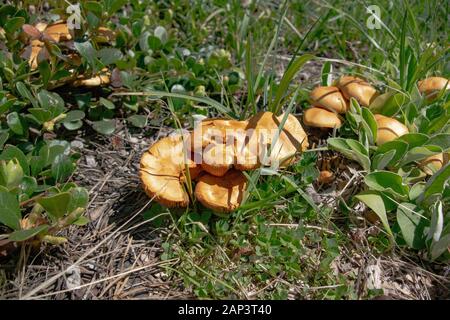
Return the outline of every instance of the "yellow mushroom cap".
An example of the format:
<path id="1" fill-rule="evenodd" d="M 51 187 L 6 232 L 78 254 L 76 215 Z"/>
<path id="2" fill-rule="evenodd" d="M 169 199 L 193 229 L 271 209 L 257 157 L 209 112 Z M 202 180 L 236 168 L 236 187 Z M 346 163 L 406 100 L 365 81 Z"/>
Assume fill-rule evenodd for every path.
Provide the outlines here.
<path id="1" fill-rule="evenodd" d="M 378 94 L 376 89 L 363 79 L 357 77 L 351 76 L 342 76 L 337 83 L 337 87 L 341 90 L 343 94 L 346 99 L 350 99 L 352 97 L 356 99 L 360 105 L 368 107 L 372 101 Z"/>
<path id="2" fill-rule="evenodd" d="M 66 22 L 61 22 L 49 26 L 44 30 L 44 34 L 48 36 L 56 42 L 64 41 L 73 39 L 70 33 Z"/>
<path id="3" fill-rule="evenodd" d="M 378 128 L 377 133 L 377 142 L 376 140 L 377 145 L 381 145 L 386 142 L 391 141 L 409 132 L 408 128 L 403 124 L 397 120 L 393 118 L 387 117 L 379 114 L 375 114 L 374 116 L 377 123 Z"/>
<path id="4" fill-rule="evenodd" d="M 222 119 L 204 119 L 191 133 L 191 143 L 190 145 L 191 149 L 197 152 L 202 151 L 196 149 L 203 149 L 208 145 L 212 143 L 216 143 L 218 141 L 225 143 L 229 140 L 233 138 L 234 140 L 234 133 L 238 130 L 245 130 L 247 125 L 247 121 L 230 120 Z"/>
<path id="5" fill-rule="evenodd" d="M 194 161 L 186 155 L 182 135 L 165 137 L 154 144 L 142 155 L 140 163 L 140 176 L 145 192 L 151 197 L 155 197 L 155 200 L 164 205 L 170 207 L 186 207 L 189 202 L 189 197 L 183 186 L 183 182 L 185 178 L 186 163 L 189 170 L 191 179 L 195 179 L 199 172 L 199 168 Z"/>
<path id="6" fill-rule="evenodd" d="M 314 106 L 322 107 L 331 111 L 335 111 L 339 113 L 347 113 L 349 106 L 349 102 L 344 97 L 339 88 L 332 86 L 318 86 L 312 90 L 310 94 L 310 98 Z"/>
<path id="7" fill-rule="evenodd" d="M 418 88 L 420 92 L 426 96 L 427 100 L 432 100 L 437 97 L 437 96 L 441 90 L 445 89 L 446 90 L 450 89 L 450 82 L 448 79 L 441 77 L 430 77 L 425 79 L 418 82 Z"/>
<path id="8" fill-rule="evenodd" d="M 195 195 L 198 201 L 208 208 L 220 213 L 228 213 L 238 208 L 242 202 L 244 194 L 247 184 L 247 180 L 242 172 L 232 169 L 227 172 L 224 176 L 219 177 L 208 174 L 201 176 L 198 180 L 195 190 Z"/>
<path id="9" fill-rule="evenodd" d="M 312 127 L 327 128 L 340 128 L 342 124 L 341 120 L 335 112 L 332 112 L 325 109 L 316 107 L 313 107 L 308 109 L 304 112 L 303 119 L 304 124 Z"/>
<path id="10" fill-rule="evenodd" d="M 444 155 L 444 153 L 438 153 L 440 154 L 433 155 L 426 158 L 419 163 L 419 165 L 424 172 L 428 175 L 432 175 L 437 171 L 441 169 L 443 165 L 445 165 L 448 160 Z"/>

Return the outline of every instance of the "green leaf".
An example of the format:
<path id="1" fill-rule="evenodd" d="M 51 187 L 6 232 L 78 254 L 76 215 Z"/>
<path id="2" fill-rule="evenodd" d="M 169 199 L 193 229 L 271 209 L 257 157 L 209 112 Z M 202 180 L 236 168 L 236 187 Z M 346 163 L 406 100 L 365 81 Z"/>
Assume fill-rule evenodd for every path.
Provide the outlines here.
<path id="1" fill-rule="evenodd" d="M 110 15 L 111 15 L 123 7 L 124 7 L 128 0 L 105 0 L 104 3 L 104 7 L 108 13 Z"/>
<path id="2" fill-rule="evenodd" d="M 0 133 L 0 150 L 3 149 L 4 143 L 8 140 L 9 136 L 9 133 L 7 131 L 3 131 L 5 132 Z"/>
<path id="3" fill-rule="evenodd" d="M 20 225 L 21 213 L 18 200 L 17 200 L 16 196 L 8 192 L 4 191 L 0 191 L 0 223 L 4 224 L 14 230 L 20 229 Z"/>
<path id="4" fill-rule="evenodd" d="M 445 234 L 439 241 L 432 243 L 430 250 L 431 257 L 432 261 L 436 259 L 445 252 L 447 252 L 449 247 L 450 247 L 450 234 Z"/>
<path id="5" fill-rule="evenodd" d="M 369 138 L 369 142 L 373 145 L 375 142 L 377 138 L 377 123 L 371 111 L 367 108 L 363 107 L 362 110 L 361 114 L 363 119 L 363 126 L 366 131 Z"/>
<path id="6" fill-rule="evenodd" d="M 375 153 L 374 154 L 374 158 L 394 150 L 395 151 L 395 155 L 392 159 L 386 166 L 392 166 L 394 165 L 404 156 L 408 149 L 408 145 L 406 142 L 398 140 L 394 140 L 385 143 L 378 147 Z"/>
<path id="7" fill-rule="evenodd" d="M 41 198 L 37 200 L 37 201 L 54 220 L 57 220 L 65 216 L 68 212 L 68 207 L 70 202 L 71 196 L 69 192 L 65 192 L 57 194 L 50 196 Z"/>
<path id="8" fill-rule="evenodd" d="M 38 67 L 44 86 L 48 86 L 47 85 L 51 77 L 51 70 L 48 61 L 44 60 L 45 61 L 41 61 L 38 65 Z"/>
<path id="9" fill-rule="evenodd" d="M 326 61 L 323 66 L 321 72 L 321 82 L 322 86 L 331 86 L 333 81 L 332 72 L 333 74 L 333 67 L 330 61 Z"/>
<path id="10" fill-rule="evenodd" d="M 415 147 L 411 149 L 407 152 L 403 158 L 400 163 L 400 166 L 403 166 L 409 163 L 422 160 L 428 157 L 442 152 L 442 148 L 435 146 L 425 146 L 421 147 Z"/>
<path id="11" fill-rule="evenodd" d="M 412 201 L 416 200 L 424 191 L 425 189 L 425 183 L 423 182 L 419 182 L 415 184 L 410 188 L 409 197 L 409 199 Z"/>
<path id="12" fill-rule="evenodd" d="M 52 164 L 51 169 L 51 174 L 54 179 L 58 182 L 62 182 L 66 180 L 73 172 L 75 170 L 75 166 L 67 155 L 63 154 L 60 154 L 55 157 L 55 159 Z"/>
<path id="13" fill-rule="evenodd" d="M 425 245 L 425 233 L 424 231 L 427 224 L 427 220 L 422 217 L 418 209 L 415 205 L 410 203 L 405 202 L 400 204 L 397 209 L 397 222 L 401 230 L 403 238 L 408 246 L 415 249 L 422 249 Z"/>
<path id="14" fill-rule="evenodd" d="M 330 149 L 335 150 L 341 153 L 345 156 L 350 159 L 358 162 L 362 166 L 365 171 L 370 171 L 370 160 L 368 156 L 368 152 L 361 143 L 357 141 L 352 139 L 334 138 L 328 138 L 328 145 Z"/>
<path id="15" fill-rule="evenodd" d="M 406 134 L 401 136 L 396 139 L 398 140 L 407 142 L 409 147 L 408 150 L 412 149 L 412 148 L 424 145 L 429 139 L 427 135 L 419 133 L 408 133 Z"/>
<path id="16" fill-rule="evenodd" d="M 22 180 L 20 187 L 23 193 L 30 197 L 35 191 L 36 190 L 38 185 L 35 177 L 25 176 Z"/>
<path id="17" fill-rule="evenodd" d="M 140 128 L 144 128 L 147 124 L 147 117 L 143 115 L 132 115 L 127 118 L 127 121 L 131 122 L 131 124 L 135 126 Z"/>
<path id="18" fill-rule="evenodd" d="M 42 108 L 29 108 L 28 110 L 36 119 L 40 124 L 44 124 L 43 123 L 52 119 L 52 115 L 50 111 Z"/>
<path id="19" fill-rule="evenodd" d="M 151 50 L 155 51 L 161 49 L 162 45 L 161 41 L 158 37 L 150 35 L 148 38 L 148 45 Z"/>
<path id="20" fill-rule="evenodd" d="M 93 122 L 93 129 L 102 134 L 107 135 L 114 133 L 115 129 L 116 123 L 114 119 L 109 119 L 111 120 L 105 120 L 97 121 Z"/>
<path id="21" fill-rule="evenodd" d="M 403 198 L 407 197 L 409 193 L 409 187 L 403 184 L 402 177 L 395 173 L 387 171 L 376 171 L 369 174 L 365 176 L 364 180 L 367 186 L 373 190 L 382 191 L 388 191 Z"/>
<path id="22" fill-rule="evenodd" d="M 375 170 L 382 170 L 388 166 L 391 163 L 395 156 L 396 152 L 395 150 L 391 150 L 387 152 L 386 153 L 374 155 L 372 159 L 372 169 Z"/>
<path id="23" fill-rule="evenodd" d="M 11 112 L 6 116 L 8 126 L 15 134 L 20 135 L 24 135 L 26 131 L 25 127 L 24 127 L 19 115 L 17 112 Z"/>
<path id="24" fill-rule="evenodd" d="M 441 133 L 443 134 L 439 134 L 435 135 L 429 139 L 426 143 L 428 145 L 436 146 L 440 147 L 443 151 L 444 152 L 446 152 L 450 150 L 450 134 L 448 133 Z"/>
<path id="25" fill-rule="evenodd" d="M 164 44 L 166 43 L 168 39 L 168 35 L 167 31 L 164 27 L 160 26 L 159 26 L 155 28 L 154 32 L 154 36 L 156 37 L 160 40 L 162 44 Z"/>
<path id="26" fill-rule="evenodd" d="M 281 107 L 280 103 L 282 99 L 288 91 L 289 86 L 295 76 L 303 66 L 307 62 L 315 57 L 309 54 L 305 54 L 297 58 L 289 67 L 284 73 L 279 85 L 276 90 L 275 96 L 274 100 L 270 103 L 269 108 L 273 113 L 278 114 Z"/>
<path id="27" fill-rule="evenodd" d="M 102 97 L 100 97 L 99 102 L 105 107 L 110 110 L 114 110 L 115 108 L 115 107 L 114 103 Z"/>
<path id="28" fill-rule="evenodd" d="M 89 41 L 84 41 L 86 42 L 74 42 L 75 49 L 80 53 L 83 58 L 85 58 L 89 65 L 96 71 L 99 69 L 97 65 L 98 60 L 97 59 L 97 52 Z"/>
<path id="29" fill-rule="evenodd" d="M 103 12 L 103 8 L 101 4 L 99 2 L 93 1 L 88 1 L 83 4 L 84 9 L 91 12 L 95 14 L 96 16 L 101 17 Z"/>
<path id="30" fill-rule="evenodd" d="M 79 110 L 73 110 L 66 113 L 66 117 L 64 118 L 63 122 L 71 122 L 78 121 L 84 119 L 85 115 L 85 114 L 83 111 Z"/>
<path id="31" fill-rule="evenodd" d="M 69 192 L 71 196 L 70 201 L 68 208 L 68 212 L 73 212 L 75 209 L 80 208 L 86 208 L 88 204 L 89 196 L 89 195 L 86 189 L 81 187 L 77 187 L 70 189 Z"/>
<path id="32" fill-rule="evenodd" d="M 3 151 L 0 155 L 0 160 L 8 160 L 17 159 L 20 164 L 25 175 L 29 175 L 30 171 L 30 170 L 27 158 L 23 152 L 17 147 L 13 145 L 6 145 L 6 146 Z"/>
<path id="33" fill-rule="evenodd" d="M 22 167 L 15 158 L 7 162 L 5 161 L 0 161 L 0 185 L 4 186 L 9 190 L 16 188 L 21 182 L 24 176 Z"/>
<path id="34" fill-rule="evenodd" d="M 85 216 L 81 216 L 79 217 L 73 222 L 72 223 L 73 225 L 82 226 L 83 226 L 89 223 L 91 221 Z"/>
<path id="35" fill-rule="evenodd" d="M 102 49 L 98 51 L 98 55 L 97 55 L 100 60 L 104 65 L 108 65 L 113 64 L 122 59 L 123 55 L 122 53 L 119 49 L 113 48 L 102 48 Z"/>
<path id="36" fill-rule="evenodd" d="M 355 196 L 356 198 L 364 203 L 371 209 L 375 212 L 380 219 L 386 231 L 390 237 L 392 244 L 393 242 L 393 234 L 389 225 L 387 217 L 385 202 L 382 196 L 378 192 L 374 191 L 367 191 L 359 194 Z"/>
<path id="37" fill-rule="evenodd" d="M 27 88 L 24 83 L 20 82 L 16 82 L 16 87 L 21 96 L 29 100 L 35 108 L 37 108 L 39 107 L 37 101 Z"/>
<path id="38" fill-rule="evenodd" d="M 450 163 L 447 164 L 431 176 L 431 177 L 427 182 L 425 192 L 419 197 L 418 201 L 421 202 L 427 199 L 433 195 L 442 193 L 444 189 L 444 185 L 449 183 L 450 175 Z"/>
<path id="39" fill-rule="evenodd" d="M 24 241 L 33 237 L 48 230 L 49 226 L 44 224 L 30 229 L 20 230 L 18 230 L 10 234 L 8 238 L 11 241 L 15 241 L 17 242 Z"/>
<path id="40" fill-rule="evenodd" d="M 12 34 L 17 31 L 19 31 L 25 22 L 25 19 L 22 17 L 12 17 L 14 18 L 9 18 L 4 25 L 4 29 L 8 34 Z"/>

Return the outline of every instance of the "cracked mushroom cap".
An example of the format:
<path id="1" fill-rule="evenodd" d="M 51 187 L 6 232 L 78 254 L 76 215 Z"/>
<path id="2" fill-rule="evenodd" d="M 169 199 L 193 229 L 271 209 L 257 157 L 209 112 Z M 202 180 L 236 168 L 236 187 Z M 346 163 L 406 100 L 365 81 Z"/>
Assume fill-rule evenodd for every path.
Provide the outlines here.
<path id="1" fill-rule="evenodd" d="M 347 99 L 346 100 L 341 91 L 337 87 L 333 86 L 319 86 L 315 88 L 310 92 L 310 98 L 314 106 L 321 107 L 331 111 L 334 111 L 338 113 L 346 113 L 349 108 L 349 103 Z"/>
<path id="2" fill-rule="evenodd" d="M 202 175 L 198 180 L 195 190 L 195 195 L 198 201 L 206 207 L 211 209 L 216 212 L 221 213 L 228 213 L 238 208 L 242 202 L 244 194 L 247 184 L 247 180 L 242 172 L 232 169 L 227 172 L 224 176 L 219 177 L 208 174 Z"/>
<path id="3" fill-rule="evenodd" d="M 360 105 L 368 107 L 373 100 L 378 95 L 377 90 L 366 81 L 360 78 L 352 76 L 342 76 L 337 83 L 337 87 L 341 90 L 343 94 L 346 99 L 350 99 L 352 97 L 356 99 Z"/>
<path id="4" fill-rule="evenodd" d="M 425 79 L 418 82 L 418 88 L 421 93 L 426 96 L 427 100 L 431 101 L 432 100 L 437 97 L 437 96 L 441 90 L 446 89 L 444 90 L 449 90 L 450 88 L 450 83 L 448 79 L 441 77 L 430 77 Z"/>
<path id="5" fill-rule="evenodd" d="M 60 23 L 53 24 L 49 26 L 44 30 L 44 34 L 50 37 L 53 41 L 57 42 L 71 40 L 72 38 L 71 34 L 70 33 L 66 22 L 58 22 Z"/>
<path id="6" fill-rule="evenodd" d="M 399 137 L 410 132 L 407 127 L 396 119 L 378 114 L 374 115 L 378 127 L 377 134 L 377 139 L 376 144 L 381 145 L 386 142 L 394 140 Z"/>
<path id="7" fill-rule="evenodd" d="M 306 110 L 303 115 L 303 123 L 308 126 L 322 128 L 339 128 L 342 126 L 342 122 L 338 115 L 334 112 L 321 108 L 317 107 L 313 107 Z"/>
<path id="8" fill-rule="evenodd" d="M 279 128 L 285 115 L 276 116 L 271 112 L 260 112 L 249 119 L 247 129 L 253 129 L 248 140 L 248 145 L 251 147 L 252 143 L 256 143 L 258 147 L 257 151 L 259 156 L 259 160 L 256 164 L 262 160 L 261 155 L 261 147 L 267 146 L 267 151 L 271 150 L 269 162 L 279 161 L 282 168 L 293 162 L 295 154 L 305 150 L 309 145 L 306 133 L 297 118 L 289 113 L 283 127 L 280 131 Z M 256 163 L 246 163 L 250 166 Z M 255 148 L 250 148 L 250 153 Z"/>
<path id="9" fill-rule="evenodd" d="M 419 167 L 428 175 L 432 175 L 437 171 L 441 169 L 448 161 L 448 155 L 445 153 L 438 153 L 440 154 L 433 155 L 426 158 L 419 163 Z"/>
<path id="10" fill-rule="evenodd" d="M 185 189 L 183 184 L 185 180 L 186 164 L 189 169 L 190 176 L 192 180 L 198 176 L 201 170 L 190 157 L 186 159 L 184 149 L 183 139 L 181 135 L 176 135 L 164 138 L 152 145 L 143 155 L 140 162 L 140 178 L 146 193 L 160 203 L 168 207 L 186 207 L 189 202 L 189 197 Z"/>

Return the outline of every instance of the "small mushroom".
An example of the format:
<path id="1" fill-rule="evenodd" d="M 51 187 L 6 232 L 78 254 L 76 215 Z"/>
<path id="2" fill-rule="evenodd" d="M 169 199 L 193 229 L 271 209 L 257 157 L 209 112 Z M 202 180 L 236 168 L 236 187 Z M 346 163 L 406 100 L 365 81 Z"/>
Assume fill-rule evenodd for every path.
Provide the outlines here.
<path id="1" fill-rule="evenodd" d="M 72 38 L 71 33 L 70 35 L 69 30 L 66 22 L 61 22 L 47 26 L 48 27 L 44 30 L 44 34 L 50 37 L 53 41 L 57 42 L 71 40 Z"/>
<path id="2" fill-rule="evenodd" d="M 360 105 L 368 107 L 373 100 L 378 94 L 376 89 L 363 79 L 357 77 L 351 76 L 342 76 L 337 83 L 337 87 L 341 90 L 343 94 L 346 99 L 350 99 L 352 97 L 356 99 Z"/>
<path id="3" fill-rule="evenodd" d="M 339 128 L 342 126 L 342 122 L 338 115 L 334 112 L 329 111 L 325 109 L 316 107 L 313 107 L 308 109 L 304 112 L 303 119 L 304 124 L 312 127 L 325 128 Z"/>
<path id="4" fill-rule="evenodd" d="M 419 163 L 419 167 L 428 175 L 432 175 L 437 171 L 441 169 L 448 161 L 448 159 L 447 154 L 442 153 L 438 153 L 440 154 L 433 155 L 426 158 Z"/>
<path id="5" fill-rule="evenodd" d="M 104 68 L 100 73 L 89 78 L 88 77 L 87 79 L 85 75 L 81 75 L 71 84 L 75 87 L 79 87 L 81 86 L 88 87 L 95 87 L 107 84 L 111 83 L 110 82 L 110 80 L 111 74 L 107 68 Z"/>
<path id="6" fill-rule="evenodd" d="M 385 116 L 378 114 L 374 115 L 378 127 L 376 144 L 381 145 L 389 141 L 391 141 L 409 132 L 408 128 L 403 124 L 396 119 Z"/>
<path id="7" fill-rule="evenodd" d="M 335 178 L 334 173 L 328 170 L 322 170 L 321 172 L 320 170 L 319 176 L 317 179 L 318 182 L 322 184 L 328 184 L 332 182 Z"/>
<path id="8" fill-rule="evenodd" d="M 449 90 L 450 88 L 450 84 L 448 79 L 441 77 L 430 77 L 425 79 L 418 82 L 418 88 L 421 93 L 426 97 L 427 101 L 431 101 L 433 100 L 438 96 L 439 92 L 445 88 L 445 90 Z"/>
<path id="9" fill-rule="evenodd" d="M 186 166 L 188 166 L 191 179 L 195 179 L 199 174 L 201 170 L 199 166 L 193 161 L 191 157 L 186 157 L 183 139 L 181 135 L 167 137 L 160 140 L 151 146 L 143 155 L 140 162 L 140 177 L 145 191 L 150 197 L 154 197 L 156 201 L 168 207 L 186 207 L 189 202 L 189 197 L 183 185 L 185 180 Z"/>
<path id="10" fill-rule="evenodd" d="M 206 207 L 211 209 L 216 212 L 221 213 L 228 213 L 238 208 L 242 202 L 247 184 L 247 180 L 242 172 L 232 169 L 227 172 L 224 176 L 220 177 L 208 174 L 202 175 L 198 180 L 195 190 L 195 195 L 198 201 Z"/>
<path id="11" fill-rule="evenodd" d="M 328 110 L 337 112 L 342 114 L 347 112 L 349 107 L 349 103 L 347 99 L 345 99 L 339 88 L 332 86 L 318 86 L 311 91 L 310 96 L 311 101 L 312 99 L 312 104 L 315 106 L 324 108 Z"/>

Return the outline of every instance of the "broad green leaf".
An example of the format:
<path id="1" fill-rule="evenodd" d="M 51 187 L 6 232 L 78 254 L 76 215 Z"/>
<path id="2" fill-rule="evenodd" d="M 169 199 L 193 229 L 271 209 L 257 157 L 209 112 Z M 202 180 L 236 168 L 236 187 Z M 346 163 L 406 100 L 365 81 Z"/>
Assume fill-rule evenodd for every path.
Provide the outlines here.
<path id="1" fill-rule="evenodd" d="M 367 151 L 362 144 L 355 140 L 350 139 L 336 138 L 328 138 L 328 144 L 329 148 L 337 151 L 341 153 L 345 156 L 350 159 L 358 162 L 362 166 L 365 171 L 370 171 L 370 160 L 367 155 Z"/>
<path id="2" fill-rule="evenodd" d="M 39 107 L 37 101 L 27 88 L 24 83 L 20 82 L 16 82 L 16 87 L 21 96 L 29 100 L 35 108 L 37 108 Z"/>
<path id="3" fill-rule="evenodd" d="M 19 203 L 15 195 L 5 191 L 0 191 L 0 223 L 4 224 L 14 230 L 19 230 L 20 228 L 21 211 L 20 210 Z"/>
<path id="4" fill-rule="evenodd" d="M 68 212 L 68 208 L 71 198 L 70 193 L 66 192 L 61 193 L 50 196 L 41 198 L 36 201 L 46 210 L 46 211 L 55 221 L 65 216 Z"/>
<path id="5" fill-rule="evenodd" d="M 425 183 L 423 182 L 419 182 L 415 184 L 410 188 L 409 197 L 409 199 L 412 201 L 416 200 L 424 191 L 425 189 Z"/>
<path id="6" fill-rule="evenodd" d="M 127 121 L 131 122 L 131 124 L 135 126 L 140 128 L 144 128 L 147 124 L 147 117 L 144 115 L 132 115 L 127 118 Z"/>
<path id="7" fill-rule="evenodd" d="M 30 171 L 30 170 L 27 158 L 23 152 L 17 147 L 13 145 L 6 145 L 4 149 L 0 155 L 0 160 L 8 160 L 17 159 L 20 164 L 25 175 L 29 175 Z"/>
<path id="8" fill-rule="evenodd" d="M 409 163 L 422 160 L 428 157 L 442 152 L 442 148 L 435 146 L 424 146 L 422 147 L 415 147 L 411 149 L 408 151 L 400 162 L 400 166 L 403 166 Z"/>
<path id="9" fill-rule="evenodd" d="M 64 118 L 63 122 L 71 122 L 78 121 L 84 119 L 85 115 L 85 114 L 83 111 L 79 110 L 73 110 L 66 113 L 66 117 Z"/>
<path id="10" fill-rule="evenodd" d="M 446 234 L 437 242 L 432 243 L 430 250 L 431 259 L 434 260 L 436 259 L 445 252 L 447 252 L 449 247 L 450 247 L 450 234 Z"/>
<path id="11" fill-rule="evenodd" d="M 160 26 L 159 26 L 155 28 L 154 32 L 154 36 L 156 37 L 160 40 L 163 45 L 167 42 L 168 38 L 168 34 L 166 29 L 164 27 Z"/>
<path id="12" fill-rule="evenodd" d="M 75 48 L 88 63 L 93 69 L 94 71 L 98 71 L 97 61 L 97 52 L 89 41 L 84 41 L 86 42 L 74 42 L 74 44 Z"/>
<path id="13" fill-rule="evenodd" d="M 408 133 L 406 134 L 401 136 L 396 140 L 404 141 L 409 144 L 408 145 L 408 150 L 417 147 L 424 145 L 429 139 L 427 135 L 419 133 Z"/>
<path id="14" fill-rule="evenodd" d="M 110 110 L 114 110 L 115 108 L 115 107 L 114 103 L 102 97 L 99 100 L 100 103 L 105 107 Z"/>
<path id="15" fill-rule="evenodd" d="M 54 179 L 58 182 L 62 182 L 66 180 L 72 174 L 75 169 L 75 165 L 73 164 L 71 160 L 68 156 L 64 154 L 61 154 L 56 156 L 51 166 L 51 174 Z"/>
<path id="16" fill-rule="evenodd" d="M 18 242 L 27 240 L 37 235 L 46 231 L 50 227 L 47 225 L 42 225 L 29 229 L 22 230 L 18 230 L 10 234 L 8 238 L 9 240 Z"/>
<path id="17" fill-rule="evenodd" d="M 402 177 L 395 173 L 387 171 L 375 171 L 377 172 L 372 172 L 365 176 L 364 180 L 367 186 L 373 190 L 382 191 L 389 191 L 395 195 L 397 195 L 403 198 L 407 197 L 409 193 L 409 187 L 403 184 Z"/>
<path id="18" fill-rule="evenodd" d="M 8 19 L 4 25 L 4 29 L 8 34 L 12 34 L 20 30 L 20 29 L 23 25 L 25 23 L 25 19 L 22 17 L 13 17 L 9 19 Z"/>
<path id="19" fill-rule="evenodd" d="M 374 145 L 377 138 L 377 123 L 371 111 L 367 108 L 363 107 L 361 113 L 363 121 L 363 126 L 364 128 L 367 132 L 369 139 L 370 144 Z"/>
<path id="20" fill-rule="evenodd" d="M 404 156 L 408 149 L 408 145 L 406 142 L 399 140 L 394 140 L 385 143 L 378 147 L 374 155 L 374 157 L 387 153 L 393 150 L 395 151 L 395 155 L 392 159 L 386 166 L 392 166 L 394 165 Z"/>
<path id="21" fill-rule="evenodd" d="M 73 222 L 72 223 L 73 225 L 82 226 L 83 226 L 89 223 L 91 221 L 85 216 L 81 216 L 79 217 Z"/>
<path id="22" fill-rule="evenodd" d="M 428 240 L 432 239 L 432 242 L 438 242 L 441 237 L 442 231 L 443 231 L 444 221 L 443 206 L 442 201 L 438 201 L 437 203 L 433 205 L 432 210 L 432 215 L 431 219 L 430 228 L 428 232 L 427 239 Z"/>
<path id="23" fill-rule="evenodd" d="M 70 196 L 71 194 L 70 202 L 68 208 L 68 212 L 73 212 L 75 209 L 80 208 L 86 208 L 88 204 L 89 196 L 89 195 L 86 189 L 81 187 L 77 187 L 69 190 Z"/>
<path id="24" fill-rule="evenodd" d="M 46 87 L 51 77 L 51 69 L 49 64 L 48 61 L 44 60 L 39 63 L 38 67 L 44 86 Z"/>
<path id="25" fill-rule="evenodd" d="M 393 241 L 393 236 L 387 217 L 386 208 L 383 197 L 379 193 L 375 191 L 367 191 L 359 194 L 355 196 L 356 198 L 364 203 L 371 209 L 375 212 L 380 219 L 386 231 L 390 237 L 391 241 Z"/>
<path id="26" fill-rule="evenodd" d="M 36 190 L 38 185 L 35 177 L 25 176 L 22 180 L 20 187 L 23 193 L 29 196 L 31 196 Z"/>
<path id="27" fill-rule="evenodd" d="M 443 193 L 444 185 L 449 183 L 450 175 L 450 163 L 447 164 L 431 176 L 431 177 L 427 182 L 425 192 L 418 198 L 419 202 L 426 200 L 433 195 Z"/>
<path id="28" fill-rule="evenodd" d="M 450 134 L 448 133 L 442 133 L 444 134 L 439 134 L 435 135 L 429 139 L 426 143 L 426 145 L 438 146 L 439 147 L 444 151 L 442 152 L 446 152 L 450 150 Z"/>
<path id="29" fill-rule="evenodd" d="M 427 225 L 427 220 L 421 217 L 422 212 L 415 205 L 410 203 L 405 202 L 400 204 L 397 209 L 397 221 L 401 230 L 403 238 L 408 246 L 415 249 L 422 249 L 425 244 L 425 228 Z"/>
<path id="30" fill-rule="evenodd" d="M 5 142 L 7 141 L 9 137 L 9 133 L 7 131 L 3 131 L 5 132 L 0 133 L 0 150 L 2 150 Z"/>
<path id="31" fill-rule="evenodd" d="M 114 119 L 109 119 L 111 120 L 102 120 L 93 122 L 93 128 L 98 132 L 105 135 L 109 135 L 113 133 L 114 133 L 115 129 L 116 123 Z"/>
<path id="32" fill-rule="evenodd" d="M 104 65 L 108 65 L 113 64 L 122 59 L 123 55 L 121 51 L 119 49 L 113 48 L 102 48 L 102 49 L 98 51 L 98 57 L 100 60 Z"/>
<path id="33" fill-rule="evenodd" d="M 15 134 L 19 135 L 23 135 L 26 133 L 26 129 L 18 113 L 16 112 L 12 112 L 8 114 L 6 118 L 8 126 Z"/>
<path id="34" fill-rule="evenodd" d="M 28 110 L 39 122 L 41 124 L 52 119 L 52 115 L 50 111 L 42 108 L 29 108 Z"/>
<path id="35" fill-rule="evenodd" d="M 372 169 L 375 170 L 382 170 L 388 166 L 392 161 L 395 156 L 396 152 L 395 150 L 391 150 L 387 152 L 382 154 L 377 154 L 373 156 L 372 161 Z"/>

